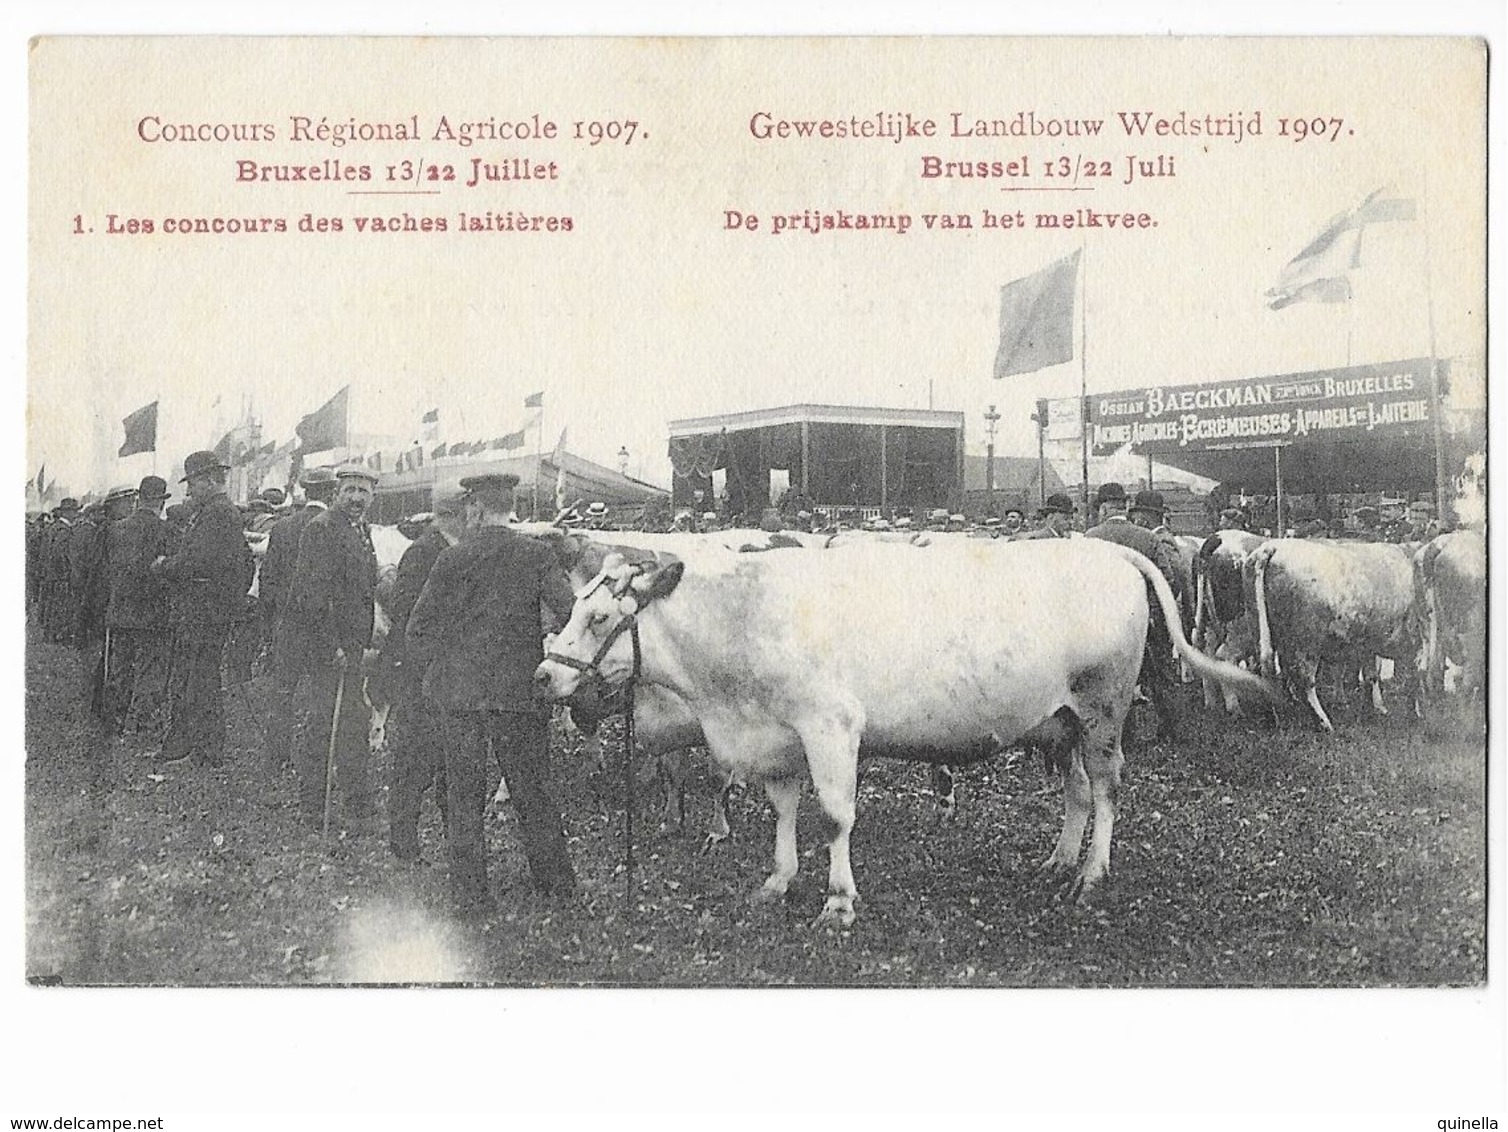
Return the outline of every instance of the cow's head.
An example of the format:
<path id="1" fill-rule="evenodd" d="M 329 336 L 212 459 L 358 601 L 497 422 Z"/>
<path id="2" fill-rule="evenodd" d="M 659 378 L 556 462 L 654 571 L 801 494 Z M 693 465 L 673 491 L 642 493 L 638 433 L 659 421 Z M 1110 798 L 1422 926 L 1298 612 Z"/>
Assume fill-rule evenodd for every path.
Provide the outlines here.
<path id="1" fill-rule="evenodd" d="M 645 606 L 670 594 L 680 582 L 685 566 L 677 560 L 662 566 L 626 561 L 618 554 L 609 555 L 598 574 L 578 590 L 570 618 L 534 674 L 537 696 L 558 700 L 570 696 L 584 679 L 599 677 L 610 686 L 619 686 L 636 672 L 634 624 Z"/>

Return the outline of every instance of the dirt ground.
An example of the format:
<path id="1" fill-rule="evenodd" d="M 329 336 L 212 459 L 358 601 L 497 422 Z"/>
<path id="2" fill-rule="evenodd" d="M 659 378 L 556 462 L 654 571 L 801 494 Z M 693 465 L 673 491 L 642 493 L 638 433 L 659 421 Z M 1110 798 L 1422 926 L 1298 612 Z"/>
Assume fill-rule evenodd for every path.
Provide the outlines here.
<path id="1" fill-rule="evenodd" d="M 853 850 L 860 919 L 841 933 L 808 926 L 821 907 L 827 861 L 808 799 L 799 831 L 803 870 L 784 907 L 753 907 L 745 899 L 768 871 L 774 821 L 761 792 L 746 790 L 733 801 L 734 840 L 709 854 L 700 851 L 711 798 L 704 781 L 693 790 L 687 831 L 659 831 L 648 771 L 638 784 L 637 869 L 625 876 L 621 773 L 584 759 L 575 733 L 555 727 L 556 778 L 582 898 L 562 906 L 532 894 L 507 807 L 489 817 L 492 878 L 501 913 L 480 926 L 454 920 L 446 907 L 443 833 L 431 798 L 424 803 L 422 865 L 406 867 L 388 854 L 385 835 L 324 841 L 298 826 L 292 776 L 264 770 L 260 684 L 227 693 L 231 754 L 223 770 L 155 762 L 127 743 L 103 738 L 81 710 L 78 655 L 33 639 L 26 650 L 26 971 L 32 983 L 66 985 L 260 985 L 446 983 L 502 985 L 803 986 L 1471 986 L 1485 981 L 1486 773 L 1481 721 L 1454 716 L 1425 723 L 1338 709 L 1336 736 L 1319 736 L 1297 715 L 1279 724 L 1214 717 L 1184 688 L 1185 732 L 1176 744 L 1152 743 L 1150 722 L 1134 716 L 1110 880 L 1087 909 L 1064 903 L 1034 869 L 1050 852 L 1062 817 L 1061 788 L 1034 758 L 1008 758 L 960 772 L 958 815 L 940 817 L 923 767 L 879 762 L 863 768 Z"/>

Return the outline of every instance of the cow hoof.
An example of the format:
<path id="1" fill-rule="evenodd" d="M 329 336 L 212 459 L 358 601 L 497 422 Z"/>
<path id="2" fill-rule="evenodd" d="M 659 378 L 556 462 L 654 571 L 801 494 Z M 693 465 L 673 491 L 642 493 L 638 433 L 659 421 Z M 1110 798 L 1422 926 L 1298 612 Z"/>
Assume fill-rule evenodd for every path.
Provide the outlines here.
<path id="1" fill-rule="evenodd" d="M 701 847 L 701 853 L 705 855 L 721 847 L 724 842 L 731 839 L 731 834 L 727 834 L 707 833 L 703 839 Z"/>
<path id="2" fill-rule="evenodd" d="M 748 898 L 748 902 L 751 906 L 758 907 L 770 906 L 783 903 L 786 897 L 786 892 L 766 882 L 752 891 Z"/>
<path id="3" fill-rule="evenodd" d="M 852 907 L 845 904 L 837 907 L 828 906 L 817 916 L 812 925 L 814 929 L 837 930 L 848 928 L 855 922 L 856 915 Z"/>
<path id="4" fill-rule="evenodd" d="M 1058 876 L 1075 868 L 1077 861 L 1061 861 L 1055 855 L 1050 857 L 1038 866 L 1037 872 L 1041 875 L 1051 877 Z"/>

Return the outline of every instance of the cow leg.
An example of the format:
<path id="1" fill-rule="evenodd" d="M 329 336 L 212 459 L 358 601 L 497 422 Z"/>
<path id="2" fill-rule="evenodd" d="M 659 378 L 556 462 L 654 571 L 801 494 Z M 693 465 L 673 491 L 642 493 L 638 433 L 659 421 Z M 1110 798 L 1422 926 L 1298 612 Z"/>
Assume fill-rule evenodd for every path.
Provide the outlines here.
<path id="1" fill-rule="evenodd" d="M 856 814 L 857 760 L 857 739 L 835 736 L 830 742 L 831 757 L 812 757 L 814 746 L 808 741 L 808 755 L 816 797 L 833 829 L 828 841 L 830 862 L 827 899 L 817 921 L 818 925 L 848 927 L 855 919 L 854 902 L 857 896 L 850 858 L 850 837 Z"/>
<path id="2" fill-rule="evenodd" d="M 1381 715 L 1387 715 L 1388 711 L 1383 700 L 1382 690 L 1381 667 L 1377 657 L 1373 656 L 1364 662 L 1361 671 L 1362 680 L 1367 684 L 1370 689 L 1372 702 L 1375 712 Z"/>
<path id="3" fill-rule="evenodd" d="M 751 903 L 764 903 L 782 900 L 798 870 L 796 823 L 802 779 L 795 776 L 765 780 L 764 786 L 767 796 L 776 812 L 774 870 L 750 896 Z"/>
<path id="4" fill-rule="evenodd" d="M 1092 737 L 1086 738 L 1084 762 L 1091 789 L 1094 819 L 1089 853 L 1080 872 L 1064 894 L 1083 903 L 1090 892 L 1109 872 L 1111 844 L 1124 759 L 1118 735 L 1108 746 Z"/>
<path id="5" fill-rule="evenodd" d="M 940 816 L 945 819 L 953 817 L 956 811 L 956 785 L 953 768 L 945 764 L 938 763 L 932 765 L 930 771 L 931 785 Z"/>
<path id="6" fill-rule="evenodd" d="M 1093 801 L 1090 782 L 1084 764 L 1081 744 L 1075 747 L 1062 770 L 1065 812 L 1064 824 L 1054 851 L 1041 867 L 1042 872 L 1059 874 L 1077 867 L 1084 831 L 1090 815 Z"/>
<path id="7" fill-rule="evenodd" d="M 685 832 L 685 807 L 686 783 L 689 776 L 689 762 L 685 750 L 674 750 L 660 753 L 656 758 L 656 772 L 662 795 L 662 810 L 661 831 L 673 828 Z"/>
<path id="8" fill-rule="evenodd" d="M 710 852 L 732 837 L 729 815 L 732 793 L 737 778 L 731 769 L 720 764 L 714 759 L 711 764 L 711 769 L 720 782 L 714 797 L 712 818 L 702 844 L 702 853 Z"/>
<path id="9" fill-rule="evenodd" d="M 1320 702 L 1317 691 L 1318 665 L 1313 659 L 1298 659 L 1291 667 L 1294 679 L 1303 690 L 1305 700 L 1323 730 L 1328 733 L 1335 731 L 1333 725 Z"/>

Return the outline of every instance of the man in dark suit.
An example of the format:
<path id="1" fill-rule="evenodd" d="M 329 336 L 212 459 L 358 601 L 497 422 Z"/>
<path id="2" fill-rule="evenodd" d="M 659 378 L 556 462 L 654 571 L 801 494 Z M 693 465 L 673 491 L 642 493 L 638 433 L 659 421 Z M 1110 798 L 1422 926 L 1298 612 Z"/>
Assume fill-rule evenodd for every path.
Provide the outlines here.
<path id="1" fill-rule="evenodd" d="M 213 451 L 198 451 L 185 458 L 183 480 L 195 509 L 177 551 L 155 561 L 150 571 L 170 590 L 174 623 L 170 718 L 160 757 L 169 762 L 191 757 L 203 765 L 220 766 L 224 762 L 225 722 L 221 675 L 221 658 L 231 627 L 245 612 L 255 566 L 244 536 L 239 509 L 226 496 L 227 466 Z"/>
<path id="2" fill-rule="evenodd" d="M 1152 561 L 1177 592 L 1176 564 L 1168 548 L 1151 530 L 1131 522 L 1127 514 L 1127 499 L 1123 485 L 1107 481 L 1096 494 L 1102 521 L 1085 532 L 1086 537 L 1110 541 L 1134 549 Z M 1158 717 L 1158 738 L 1171 740 L 1176 734 L 1176 718 L 1172 705 L 1172 691 L 1175 680 L 1172 658 L 1172 643 L 1155 597 L 1149 592 L 1149 628 L 1142 677 Z"/>
<path id="3" fill-rule="evenodd" d="M 170 640 L 166 592 L 160 579 L 151 575 L 150 566 L 157 558 L 166 556 L 167 524 L 160 514 L 168 495 L 166 482 L 158 476 L 148 476 L 141 480 L 133 513 L 109 528 L 107 550 L 109 565 L 109 598 L 105 618 L 109 641 L 109 669 L 105 700 L 106 721 L 116 729 L 129 732 L 157 732 L 165 721 L 167 663 Z"/>
<path id="4" fill-rule="evenodd" d="M 362 664 L 373 633 L 377 561 L 365 515 L 373 497 L 377 476 L 359 464 L 338 469 L 334 505 L 310 520 L 302 533 L 287 600 L 278 625 L 279 651 L 312 676 L 310 723 L 297 755 L 302 817 L 310 827 L 322 826 L 329 777 L 333 774 L 344 800 L 345 826 L 350 833 L 375 833 L 372 793 L 368 777 L 370 712 L 363 694 Z"/>
<path id="5" fill-rule="evenodd" d="M 73 631 L 73 617 L 68 550 L 71 533 L 80 516 L 80 506 L 75 498 L 63 498 L 52 513 L 53 520 L 44 534 L 39 551 L 39 558 L 42 575 L 42 619 L 47 638 L 55 643 L 71 644 Z"/>
<path id="6" fill-rule="evenodd" d="M 307 497 L 304 507 L 278 521 L 270 531 L 259 574 L 258 598 L 269 648 L 272 687 L 266 734 L 268 742 L 267 763 L 272 770 L 281 770 L 293 763 L 297 688 L 302 677 L 312 672 L 306 650 L 299 647 L 301 640 L 296 631 L 284 637 L 277 630 L 285 608 L 302 534 L 312 520 L 327 511 L 337 486 L 334 472 L 321 467 L 307 470 L 300 481 Z"/>
<path id="7" fill-rule="evenodd" d="M 431 522 L 406 550 L 399 563 L 390 602 L 385 606 L 391 620 L 380 663 L 383 698 L 393 706 L 390 721 L 393 763 L 388 809 L 390 849 L 399 860 L 416 861 L 420 855 L 417 829 L 424 790 L 434 783 L 442 815 L 448 814 L 441 715 L 432 701 L 422 694 L 423 667 L 406 656 L 405 637 L 408 621 L 433 567 L 442 552 L 457 544 L 465 533 L 465 496 L 453 493 L 435 498 Z"/>
<path id="8" fill-rule="evenodd" d="M 70 547 L 73 584 L 79 601 L 76 641 L 85 659 L 86 699 L 90 710 L 109 730 L 115 730 L 118 722 L 109 718 L 106 700 L 106 679 L 111 667 L 112 644 L 106 621 L 112 570 L 109 559 L 109 532 L 129 515 L 134 505 L 136 489 L 125 484 L 111 489 L 96 512 L 92 524 L 81 525 L 76 531 Z"/>
<path id="9" fill-rule="evenodd" d="M 451 891 L 459 909 L 466 915 L 485 915 L 495 907 L 488 889 L 483 821 L 488 793 L 488 752 L 490 747 L 508 784 L 534 881 L 546 893 L 566 893 L 576 884 L 562 832 L 560 810 L 548 787 L 548 713 L 532 700 L 533 672 L 542 659 L 542 602 L 560 625 L 567 620 L 574 600 L 571 588 L 553 553 L 541 544 L 517 534 L 506 527 L 517 477 L 490 474 L 460 481 L 468 493 L 468 535 L 461 543 L 441 553 L 410 616 L 406 632 L 407 662 L 424 665 L 423 692 L 440 706 L 444 722 Z"/>

